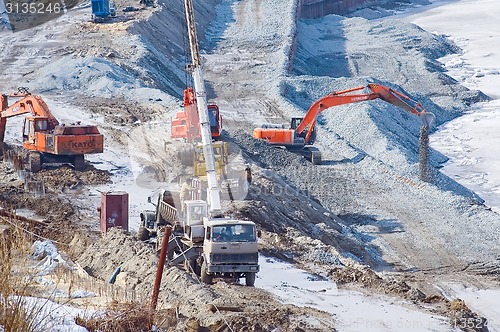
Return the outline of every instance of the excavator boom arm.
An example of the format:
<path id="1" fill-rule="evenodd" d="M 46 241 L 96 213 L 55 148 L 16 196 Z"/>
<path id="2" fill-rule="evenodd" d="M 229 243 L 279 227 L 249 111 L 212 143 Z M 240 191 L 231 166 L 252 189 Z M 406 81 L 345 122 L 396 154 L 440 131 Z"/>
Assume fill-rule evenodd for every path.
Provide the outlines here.
<path id="1" fill-rule="evenodd" d="M 23 114 L 29 113 L 35 116 L 47 117 L 52 126 L 56 127 L 55 126 L 59 124 L 58 120 L 53 116 L 47 105 L 41 97 L 35 95 L 25 94 L 22 99 L 18 100 L 13 104 L 5 109 L 2 109 L 1 116 L 3 118 L 7 118 Z M 11 94 L 10 96 L 20 97 L 20 95 L 16 94 Z M 7 98 L 4 94 L 1 98 Z"/>
<path id="2" fill-rule="evenodd" d="M 300 134 L 309 126 L 308 132 L 312 131 L 316 117 L 322 112 L 327 109 L 335 106 L 364 101 L 378 98 L 378 95 L 374 93 L 366 94 L 348 94 L 348 93 L 359 90 L 363 89 L 365 87 L 359 87 L 355 88 L 341 91 L 333 92 L 321 98 L 313 103 L 309 109 L 301 122 L 296 129 L 296 132 Z"/>
<path id="3" fill-rule="evenodd" d="M 9 95 L 0 95 L 2 108 L 0 115 L 0 143 L 3 143 L 5 134 L 7 118 L 25 114 L 31 114 L 34 116 L 46 117 L 50 128 L 55 128 L 59 123 L 57 119 L 51 113 L 47 105 L 40 96 L 31 95 L 31 94 L 27 92 L 23 93 L 13 93 Z M 22 98 L 10 106 L 8 106 L 8 97 Z"/>
<path id="4" fill-rule="evenodd" d="M 419 102 L 414 101 L 409 97 L 399 92 L 387 87 L 378 84 L 370 83 L 367 87 L 373 93 L 361 94 L 348 94 L 355 91 L 363 90 L 365 87 L 363 86 L 331 93 L 321 98 L 313 103 L 296 129 L 296 133 L 300 134 L 309 126 L 308 131 L 305 136 L 307 141 L 312 133 L 317 116 L 322 112 L 327 109 L 335 106 L 371 100 L 379 98 L 398 107 L 418 116 L 426 127 L 431 127 L 434 122 L 435 118 L 434 114 L 427 112 Z M 413 107 L 410 103 L 414 105 Z"/>
<path id="5" fill-rule="evenodd" d="M 379 98 L 398 107 L 418 116 L 426 127 L 431 127 L 435 120 L 435 115 L 425 110 L 421 103 L 413 100 L 409 97 L 399 92 L 387 87 L 377 84 L 372 83 L 368 84 L 368 88 L 372 91 L 377 94 Z"/>

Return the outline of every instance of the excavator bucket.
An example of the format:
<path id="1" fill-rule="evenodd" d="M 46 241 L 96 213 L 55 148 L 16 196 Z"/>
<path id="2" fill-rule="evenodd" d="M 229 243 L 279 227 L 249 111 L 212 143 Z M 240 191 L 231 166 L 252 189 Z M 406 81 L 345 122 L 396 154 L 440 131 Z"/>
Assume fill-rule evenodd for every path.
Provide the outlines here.
<path id="1" fill-rule="evenodd" d="M 434 114 L 429 112 L 423 112 L 418 115 L 423 124 L 429 128 L 431 128 L 433 125 L 435 121 L 435 117 L 436 118 Z"/>

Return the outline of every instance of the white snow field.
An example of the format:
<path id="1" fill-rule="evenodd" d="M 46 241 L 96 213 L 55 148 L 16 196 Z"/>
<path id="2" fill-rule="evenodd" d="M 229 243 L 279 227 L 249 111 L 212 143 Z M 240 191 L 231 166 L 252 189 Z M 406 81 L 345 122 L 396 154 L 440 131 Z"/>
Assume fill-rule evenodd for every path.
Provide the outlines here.
<path id="1" fill-rule="evenodd" d="M 441 59 L 448 70 L 448 74 L 465 86 L 472 89 L 479 89 L 495 100 L 474 105 L 467 114 L 445 124 L 431 138 L 431 146 L 448 156 L 450 160 L 444 165 L 443 172 L 462 184 L 473 190 L 483 198 L 486 204 L 496 211 L 500 212 L 500 131 L 500 89 L 500 23 L 500 2 L 493 0 L 462 0 L 460 1 L 432 1 L 433 5 L 416 9 L 417 13 L 409 13 L 397 18 L 417 24 L 428 31 L 446 35 L 462 49 L 460 53 L 447 56 Z"/>

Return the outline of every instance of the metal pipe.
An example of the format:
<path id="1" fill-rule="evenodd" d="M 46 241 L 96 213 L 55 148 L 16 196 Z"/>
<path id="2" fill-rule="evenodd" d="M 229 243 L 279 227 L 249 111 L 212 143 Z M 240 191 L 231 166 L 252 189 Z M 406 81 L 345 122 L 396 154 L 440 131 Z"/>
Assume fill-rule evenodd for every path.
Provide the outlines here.
<path id="1" fill-rule="evenodd" d="M 159 293 L 161 281 L 165 263 L 166 263 L 167 249 L 170 236 L 171 232 L 171 227 L 166 225 L 165 229 L 158 265 L 156 277 L 152 296 L 151 305 L 151 311 L 153 314 L 156 310 Z"/>
<path id="2" fill-rule="evenodd" d="M 118 275 L 121 271 L 121 266 L 119 266 L 119 267 L 115 269 L 115 270 L 108 281 L 109 284 L 114 284 Z"/>

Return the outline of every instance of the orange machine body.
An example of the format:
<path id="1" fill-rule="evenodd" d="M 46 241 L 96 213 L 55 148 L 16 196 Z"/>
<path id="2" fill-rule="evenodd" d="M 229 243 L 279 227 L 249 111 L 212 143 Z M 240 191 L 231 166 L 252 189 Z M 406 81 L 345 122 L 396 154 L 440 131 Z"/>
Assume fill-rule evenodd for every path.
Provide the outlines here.
<path id="1" fill-rule="evenodd" d="M 379 98 L 420 117 L 424 125 L 431 126 L 434 121 L 435 117 L 432 113 L 426 111 L 421 104 L 412 100 L 405 95 L 390 88 L 377 84 L 369 83 L 367 88 L 373 92 L 362 94 L 351 94 L 351 92 L 358 91 L 366 88 L 362 86 L 345 90 L 333 92 L 319 99 L 312 104 L 303 118 L 292 118 L 291 128 L 287 129 L 280 125 L 265 125 L 260 128 L 254 129 L 253 136 L 254 138 L 266 140 L 269 144 L 280 145 L 290 147 L 303 147 L 314 142 L 315 132 L 315 124 L 317 116 L 327 109 L 335 106 L 371 100 Z"/>
<path id="2" fill-rule="evenodd" d="M 57 119 L 53 116 L 46 104 L 40 96 L 32 95 L 24 88 L 20 88 L 18 92 L 7 95 L 0 95 L 2 110 L 0 114 L 0 144 L 4 142 L 5 131 L 8 118 L 25 114 L 23 130 L 22 134 L 23 140 L 23 147 L 31 152 L 29 157 L 34 159 L 32 167 L 32 171 L 38 171 L 43 160 L 55 162 L 69 162 L 74 164 L 76 169 L 84 166 L 84 154 L 103 153 L 104 138 L 96 126 L 75 124 L 76 125 L 61 125 Z M 10 106 L 8 106 L 8 97 L 22 98 Z"/>
<path id="3" fill-rule="evenodd" d="M 177 112 L 174 119 L 172 119 L 171 128 L 171 138 L 181 138 L 191 142 L 201 140 L 201 131 L 196 100 L 193 88 L 189 87 L 184 90 L 183 110 Z M 222 131 L 222 117 L 220 114 L 219 108 L 216 104 L 208 104 L 208 110 L 212 139 L 219 139 Z"/>
<path id="4" fill-rule="evenodd" d="M 253 132 L 253 137 L 259 139 L 265 140 L 271 144 L 277 144 L 287 146 L 293 146 L 295 141 L 296 131 L 293 129 L 288 129 L 266 128 L 256 128 Z"/>
<path id="5" fill-rule="evenodd" d="M 25 120 L 23 131 L 23 147 L 28 150 L 35 151 L 57 155 L 79 155 L 99 153 L 103 153 L 103 135 L 100 134 L 96 126 L 74 126 L 76 125 L 64 126 L 59 125 L 49 132 L 46 128 L 48 119 L 46 117 L 28 116 Z"/>
<path id="6" fill-rule="evenodd" d="M 398 107 L 418 116 L 426 127 L 431 127 L 435 119 L 434 114 L 426 111 L 420 103 L 412 100 L 407 96 L 390 88 L 377 84 L 370 83 L 366 87 L 372 92 L 361 94 L 353 94 L 352 92 L 365 89 L 364 86 L 357 87 L 345 90 L 333 92 L 319 99 L 312 104 L 303 118 L 292 118 L 290 128 L 286 128 L 282 125 L 264 125 L 253 130 L 253 138 L 264 140 L 273 145 L 278 146 L 282 146 L 294 150 L 303 155 L 314 164 L 321 164 L 321 152 L 316 148 L 312 146 L 316 137 L 316 133 L 315 126 L 318 115 L 327 109 L 340 105 L 371 100 L 379 98 Z"/>

